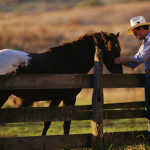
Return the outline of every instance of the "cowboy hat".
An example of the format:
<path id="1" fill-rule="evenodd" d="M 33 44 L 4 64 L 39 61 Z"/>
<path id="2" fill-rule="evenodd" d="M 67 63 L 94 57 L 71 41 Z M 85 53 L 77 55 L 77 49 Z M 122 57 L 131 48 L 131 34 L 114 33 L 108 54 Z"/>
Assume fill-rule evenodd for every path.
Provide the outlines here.
<path id="1" fill-rule="evenodd" d="M 130 20 L 131 27 L 127 30 L 127 35 L 133 34 L 132 30 L 135 28 L 145 25 L 150 25 L 150 23 L 146 22 L 145 18 L 142 16 L 139 16 L 135 17 L 131 19 Z"/>

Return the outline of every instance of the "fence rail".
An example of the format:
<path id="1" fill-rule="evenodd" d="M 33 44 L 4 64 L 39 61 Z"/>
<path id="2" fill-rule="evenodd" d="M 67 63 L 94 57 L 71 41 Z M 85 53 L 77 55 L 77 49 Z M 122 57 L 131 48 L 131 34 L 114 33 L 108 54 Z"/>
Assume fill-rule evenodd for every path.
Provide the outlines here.
<path id="1" fill-rule="evenodd" d="M 76 135 L 65 135 L 47 136 L 29 137 L 22 137 L 4 138 L 0 138 L 0 149 L 3 150 L 46 150 L 55 149 L 59 149 L 80 148 L 90 148 L 91 146 L 92 135 L 90 134 L 78 134 Z"/>
<path id="2" fill-rule="evenodd" d="M 73 88 L 94 88 L 94 75 L 91 74 L 85 75 L 61 74 L 63 75 L 52 74 L 54 75 L 24 75 L 4 76 L 0 76 L 0 92 L 13 89 L 14 90 L 21 90 L 26 92 L 26 89 L 34 90 L 45 89 L 50 89 Z M 88 105 L 89 106 L 77 106 L 73 107 L 71 106 L 55 108 L 4 108 L 0 109 L 0 123 L 28 122 L 34 122 L 51 120 L 51 121 L 74 120 L 91 120 L 93 111 L 92 106 Z M 85 148 L 92 147 L 92 142 L 91 142 L 93 138 L 92 134 L 76 134 L 78 135 L 57 136 L 35 137 L 0 138 L 0 150 L 10 150 L 17 149 L 27 150 L 38 149 L 43 149 L 47 150 L 50 148 Z M 136 118 L 145 118 L 144 103 L 142 100 L 141 102 L 118 103 L 112 104 L 104 104 L 103 109 L 103 119 L 113 119 Z M 115 88 L 138 87 L 144 87 L 144 74 L 126 74 L 122 75 L 114 74 L 104 74 L 103 77 L 103 88 Z M 125 144 L 130 144 L 134 142 L 145 142 L 145 137 L 146 131 L 132 131 L 134 132 L 104 133 L 103 137 L 103 141 L 114 145 Z M 118 138 L 122 137 L 122 140 L 117 140 Z"/>
<path id="3" fill-rule="evenodd" d="M 94 83 L 94 75 L 92 74 L 46 74 L 34 75 L 36 74 L 32 74 L 28 75 L 16 75 L 8 76 L 0 75 L 0 90 L 15 90 L 35 89 L 50 89 L 79 88 L 93 88 L 94 86 L 93 81 Z M 144 87 L 144 82 L 145 84 L 144 78 L 144 74 L 122 74 L 124 75 L 118 74 L 104 74 L 103 77 L 103 88 L 125 88 L 140 87 Z"/>
<path id="4" fill-rule="evenodd" d="M 54 121 L 61 121 L 66 120 L 64 121 L 73 120 L 91 120 L 92 116 L 92 105 L 86 105 L 88 106 L 83 105 L 85 106 L 75 106 L 57 107 L 51 108 L 47 107 L 35 108 L 14 108 L 0 109 L 0 123 L 5 123 L 24 122 L 32 122 L 49 121 L 47 120 Z M 115 119 L 134 118 L 141 118 L 145 117 L 144 103 L 143 101 L 141 102 L 124 103 L 108 104 L 104 104 L 103 117 L 103 119 Z"/>
<path id="5" fill-rule="evenodd" d="M 0 138 L 0 146 L 1 150 L 14 150 L 18 149 L 25 150 L 34 150 L 32 149 L 41 150 L 60 149 L 65 149 L 76 148 L 80 149 L 85 148 L 91 148 L 92 146 L 92 142 L 91 142 L 93 138 L 92 134 L 77 134 L 73 135 L 60 135 L 50 136 L 26 137 L 22 137 L 4 138 Z M 145 142 L 146 132 L 147 131 L 134 131 L 132 132 L 120 132 L 104 133 L 103 138 L 103 142 L 108 144 L 111 145 L 118 145 L 116 146 L 123 145 L 130 145 L 143 143 Z"/>
<path id="6" fill-rule="evenodd" d="M 94 75 L 91 74 L 85 75 L 61 74 L 63 75 L 54 74 L 52 75 L 24 75 L 4 76 L 0 76 L 0 91 L 7 90 L 22 90 L 26 93 L 26 89 L 35 90 L 39 89 L 74 88 L 94 88 Z M 0 123 L 26 122 L 34 122 L 50 120 L 52 121 L 73 120 L 91 120 L 92 116 L 92 105 L 86 106 L 77 106 L 73 107 L 71 106 L 55 108 L 14 108 L 0 109 Z M 37 150 L 42 147 L 39 145 L 44 145 L 44 149 L 48 149 L 49 145 L 51 148 L 49 141 L 53 142 L 53 147 L 58 148 L 73 148 L 77 147 L 82 148 L 87 147 L 85 148 L 91 147 L 91 142 L 92 136 L 91 134 L 83 135 L 72 135 L 64 136 L 64 139 L 62 141 L 62 136 L 35 137 L 13 138 L 0 138 L 0 146 L 2 150 L 12 149 L 13 145 L 17 146 L 19 148 L 20 146 L 26 149 L 27 145 L 29 150 L 33 147 L 38 147 Z M 141 118 L 145 117 L 144 106 L 144 102 L 132 102 L 128 103 L 104 104 L 103 109 L 103 119 L 113 119 L 136 118 Z M 115 88 L 138 87 L 144 87 L 144 74 L 126 74 L 122 75 L 114 74 L 104 74 L 103 77 L 103 88 Z M 122 138 L 126 144 L 131 143 L 130 141 L 137 141 L 143 142 L 144 138 L 140 138 L 137 140 L 137 135 L 142 135 L 145 137 L 145 131 L 139 132 L 132 132 L 132 134 L 128 132 L 120 133 L 105 133 L 103 140 L 106 142 L 115 144 L 115 143 L 112 139 L 118 136 L 126 137 L 130 137 L 129 140 Z M 64 142 L 70 140 L 73 142 L 66 142 L 70 144 L 67 144 Z M 116 144 L 124 143 L 122 142 L 116 141 Z M 55 145 L 55 142 L 60 143 Z M 37 142 L 40 140 L 42 142 Z M 25 144 L 27 142 L 30 144 Z"/>

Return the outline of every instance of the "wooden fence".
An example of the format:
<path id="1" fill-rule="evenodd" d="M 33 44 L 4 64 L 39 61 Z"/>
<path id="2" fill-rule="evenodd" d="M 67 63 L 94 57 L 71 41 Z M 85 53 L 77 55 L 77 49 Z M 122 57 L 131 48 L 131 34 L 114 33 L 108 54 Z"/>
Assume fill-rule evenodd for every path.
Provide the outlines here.
<path id="1" fill-rule="evenodd" d="M 0 138 L 0 150 L 14 150 L 18 149 L 25 150 L 40 150 L 59 149 L 66 148 L 64 149 L 75 148 L 89 148 L 93 147 L 98 144 L 104 143 L 116 145 L 123 144 L 129 144 L 145 142 L 145 137 L 146 131 L 121 132 L 103 133 L 103 119 L 113 119 L 136 118 L 145 118 L 144 102 L 132 102 L 128 103 L 108 104 L 103 104 L 103 88 L 125 88 L 144 87 L 144 74 L 125 74 L 121 75 L 117 74 L 108 74 L 102 75 L 102 62 L 95 58 L 95 74 L 79 74 L 65 74 L 57 75 L 59 74 L 41 75 L 22 75 L 4 76 L 0 76 L 0 93 L 9 90 L 21 90 L 25 91 L 29 89 L 32 90 L 42 89 L 73 88 L 93 88 L 93 101 L 92 99 L 93 106 L 89 105 L 85 106 L 72 106 L 52 108 L 0 108 L 0 123 L 28 122 L 35 122 L 51 120 L 51 121 L 74 120 L 92 120 L 94 125 L 93 132 L 92 134 L 81 134 L 65 135 L 45 136 L 23 137 Z M 101 57 L 99 50 L 97 56 Z M 118 94 L 118 98 L 120 97 Z"/>

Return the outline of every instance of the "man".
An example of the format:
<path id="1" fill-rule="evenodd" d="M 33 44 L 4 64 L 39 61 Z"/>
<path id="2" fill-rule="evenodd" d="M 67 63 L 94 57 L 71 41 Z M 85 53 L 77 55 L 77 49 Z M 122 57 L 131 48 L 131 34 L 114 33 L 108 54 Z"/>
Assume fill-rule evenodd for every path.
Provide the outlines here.
<path id="1" fill-rule="evenodd" d="M 114 63 L 118 64 L 122 64 L 131 68 L 136 68 L 139 64 L 144 63 L 145 69 L 145 74 L 146 72 L 145 78 L 146 76 L 145 89 L 145 99 L 146 113 L 146 117 L 147 117 L 149 121 L 148 126 L 148 142 L 150 145 L 150 34 L 149 27 L 150 23 L 147 23 L 144 17 L 142 16 L 138 16 L 136 17 L 135 17 L 130 20 L 131 26 L 127 31 L 127 35 L 135 34 L 134 35 L 135 37 L 140 40 L 143 40 L 143 42 L 137 53 L 134 57 L 119 57 L 114 60 Z"/>

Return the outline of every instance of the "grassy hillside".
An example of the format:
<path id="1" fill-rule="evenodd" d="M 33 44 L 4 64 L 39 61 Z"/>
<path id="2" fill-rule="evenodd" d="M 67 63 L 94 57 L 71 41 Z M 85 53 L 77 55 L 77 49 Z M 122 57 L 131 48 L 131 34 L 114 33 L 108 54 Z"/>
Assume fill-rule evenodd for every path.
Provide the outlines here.
<path id="1" fill-rule="evenodd" d="M 78 7 L 85 7 L 90 6 L 107 5 L 119 3 L 136 2 L 141 1 L 139 0 L 104 0 L 3 0 L 5 1 L 0 1 L 0 11 L 10 12 L 18 10 L 18 11 L 23 12 L 32 12 L 51 11 L 61 9 L 68 9 Z M 146 0 L 142 0 L 144 1 Z"/>
<path id="2" fill-rule="evenodd" d="M 40 2 L 35 4 L 39 4 L 39 10 L 41 7 L 41 12 L 36 12 L 32 9 L 28 12 L 26 8 L 30 8 L 30 3 L 14 3 L 15 10 L 11 12 L 11 11 L 6 12 L 1 10 L 0 15 L 0 49 L 5 48 L 11 48 L 18 49 L 31 52 L 36 51 L 42 51 L 51 47 L 57 45 L 62 41 L 67 40 L 71 40 L 77 38 L 82 35 L 88 32 L 97 32 L 102 30 L 115 33 L 120 32 L 120 39 L 122 50 L 122 54 L 127 56 L 135 54 L 140 44 L 141 43 L 131 36 L 126 36 L 125 34 L 128 27 L 130 26 L 129 23 L 130 18 L 139 15 L 144 15 L 148 21 L 150 17 L 149 15 L 150 11 L 149 7 L 150 1 L 143 1 L 141 2 L 131 2 L 129 3 L 109 5 L 100 5 L 93 7 L 76 7 L 72 9 L 65 9 L 49 11 L 43 10 L 43 5 L 40 5 Z M 143 67 L 139 67 L 136 71 L 139 72 L 143 72 Z M 129 69 L 125 68 L 125 72 L 133 72 Z M 45 2 L 46 6 L 50 4 Z M 20 7 L 21 9 L 22 12 L 19 11 Z M 67 3 L 63 3 L 64 5 Z"/>

